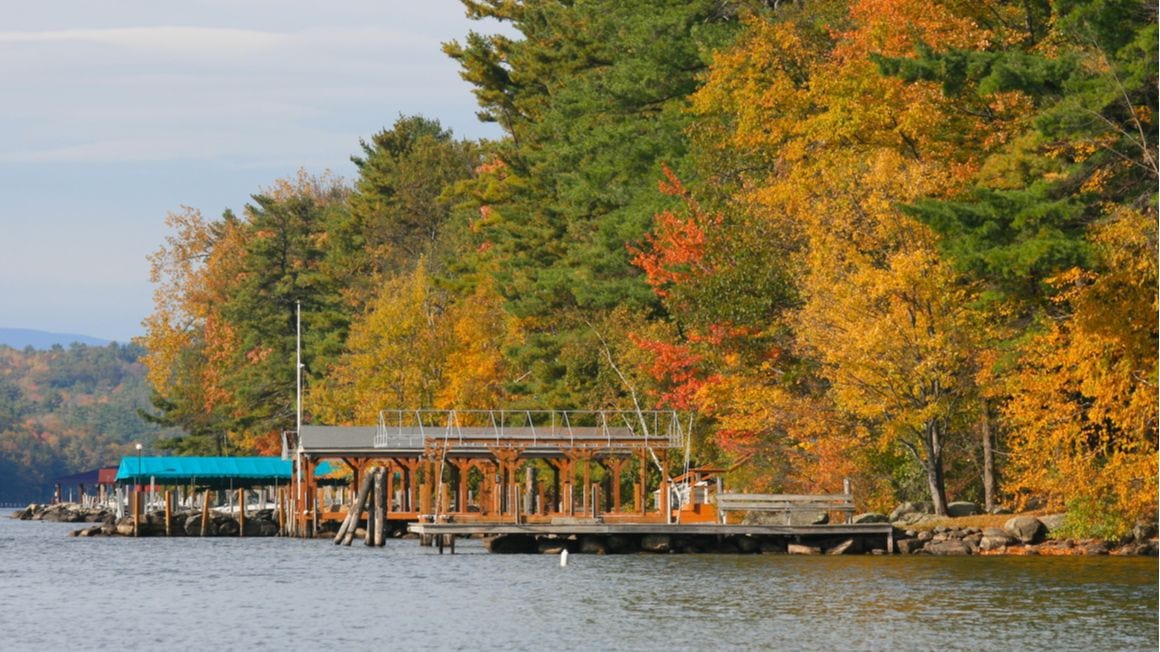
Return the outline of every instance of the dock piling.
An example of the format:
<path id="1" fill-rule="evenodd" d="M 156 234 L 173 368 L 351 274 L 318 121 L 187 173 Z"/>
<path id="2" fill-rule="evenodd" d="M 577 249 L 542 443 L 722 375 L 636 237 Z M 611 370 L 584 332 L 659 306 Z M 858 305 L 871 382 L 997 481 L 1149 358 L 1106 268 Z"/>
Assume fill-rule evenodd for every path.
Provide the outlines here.
<path id="1" fill-rule="evenodd" d="M 374 511 L 374 531 L 373 542 L 374 546 L 379 547 L 384 545 L 385 508 L 387 499 L 385 491 L 384 474 L 384 470 L 380 468 L 375 470 L 374 477 L 374 494 L 375 498 Z"/>

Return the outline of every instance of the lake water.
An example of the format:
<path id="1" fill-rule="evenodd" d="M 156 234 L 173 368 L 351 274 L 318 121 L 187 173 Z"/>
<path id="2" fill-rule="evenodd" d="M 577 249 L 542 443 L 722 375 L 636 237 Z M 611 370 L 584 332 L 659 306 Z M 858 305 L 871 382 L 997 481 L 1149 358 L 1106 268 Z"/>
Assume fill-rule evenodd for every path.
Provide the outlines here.
<path id="1" fill-rule="evenodd" d="M 67 533 L 81 525 L 13 521 L 0 515 L 0 650 L 258 650 L 341 649 L 666 650 L 675 649 L 863 650 L 1156 650 L 1158 646 L 1158 564 L 1155 558 L 822 557 L 691 555 L 571 556 L 565 569 L 554 556 L 486 554 L 478 542 L 460 541 L 455 555 L 441 555 L 412 541 L 391 541 L 382 549 L 289 539 L 195 539 L 68 538 Z"/>

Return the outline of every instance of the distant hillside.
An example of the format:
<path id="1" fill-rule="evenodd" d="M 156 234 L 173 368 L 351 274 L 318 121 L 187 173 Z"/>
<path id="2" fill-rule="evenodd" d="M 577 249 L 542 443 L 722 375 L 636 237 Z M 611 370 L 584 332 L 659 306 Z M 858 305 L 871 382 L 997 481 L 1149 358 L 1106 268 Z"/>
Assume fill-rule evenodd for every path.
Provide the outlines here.
<path id="1" fill-rule="evenodd" d="M 30 346 L 35 349 L 46 350 L 58 345 L 66 347 L 73 343 L 78 343 L 93 346 L 105 346 L 111 341 L 103 339 L 79 334 L 57 333 L 28 329 L 10 328 L 0 328 L 0 345 L 5 345 L 17 349 L 23 349 Z"/>
<path id="2" fill-rule="evenodd" d="M 141 418 L 137 411 L 151 408 L 150 392 L 139 357 L 144 353 L 139 347 L 112 344 L 98 347 L 82 345 L 38 351 L 0 346 L 0 503 L 48 499 L 54 478 L 118 463 L 123 455 L 132 454 L 136 443 L 142 443 L 147 451 L 154 451 L 154 442 L 166 432 Z"/>

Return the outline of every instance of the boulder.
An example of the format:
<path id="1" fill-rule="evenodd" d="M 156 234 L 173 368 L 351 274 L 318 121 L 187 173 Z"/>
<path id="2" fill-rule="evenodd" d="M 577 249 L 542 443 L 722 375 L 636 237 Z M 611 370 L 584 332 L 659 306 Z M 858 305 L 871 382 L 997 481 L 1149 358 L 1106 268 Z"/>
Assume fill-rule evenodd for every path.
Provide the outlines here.
<path id="1" fill-rule="evenodd" d="M 879 513 L 871 512 L 855 515 L 852 520 L 853 524 L 872 523 L 887 523 L 891 521 L 888 516 Z"/>
<path id="2" fill-rule="evenodd" d="M 1005 523 L 1004 528 L 1013 536 L 1021 542 L 1025 544 L 1032 544 L 1037 543 L 1043 539 L 1046 529 L 1041 521 L 1037 517 L 1024 515 L 1025 516 L 1016 516 L 1010 519 Z"/>
<path id="3" fill-rule="evenodd" d="M 585 535 L 580 538 L 578 548 L 578 552 L 582 554 L 592 554 L 603 555 L 608 553 L 608 547 L 604 538 L 597 535 Z"/>
<path id="4" fill-rule="evenodd" d="M 1133 540 L 1138 543 L 1145 543 L 1152 539 L 1157 537 L 1158 528 L 1156 522 L 1150 521 L 1138 521 L 1133 528 L 1132 535 Z"/>
<path id="5" fill-rule="evenodd" d="M 269 522 L 251 518 L 247 518 L 244 527 L 244 536 L 251 537 L 258 537 L 263 536 L 263 522 L 268 523 Z"/>
<path id="6" fill-rule="evenodd" d="M 976 503 L 968 501 L 958 501 L 947 504 L 947 515 L 951 517 L 961 517 L 977 515 L 981 513 L 981 509 Z"/>
<path id="7" fill-rule="evenodd" d="M 821 553 L 821 549 L 819 547 L 793 543 L 787 545 L 787 554 L 796 555 L 817 555 Z"/>
<path id="8" fill-rule="evenodd" d="M 1003 515 L 1012 514 L 1012 510 L 1010 508 L 1003 506 L 994 506 L 989 512 L 990 514 L 997 515 Z"/>
<path id="9" fill-rule="evenodd" d="M 748 512 L 742 522 L 748 525 L 782 525 L 799 526 L 827 524 L 829 520 L 829 512 L 821 511 L 795 511 L 787 513 L 769 512 Z"/>
<path id="10" fill-rule="evenodd" d="M 118 535 L 127 536 L 133 536 L 134 532 L 134 524 L 133 517 L 124 517 L 115 524 L 115 528 Z"/>
<path id="11" fill-rule="evenodd" d="M 1061 514 L 1055 514 L 1045 515 L 1036 517 L 1045 525 L 1047 535 L 1059 529 L 1064 525 L 1066 518 L 1066 514 L 1059 513 Z"/>
<path id="12" fill-rule="evenodd" d="M 1080 547 L 1084 555 L 1092 556 L 1105 555 L 1109 553 L 1108 547 L 1102 541 L 1089 541 L 1083 543 Z"/>
<path id="13" fill-rule="evenodd" d="M 215 519 L 216 531 L 217 536 L 234 537 L 238 535 L 240 528 L 238 522 L 231 518 L 225 518 L 220 520 Z"/>
<path id="14" fill-rule="evenodd" d="M 623 535 L 615 534 L 607 537 L 607 545 L 610 552 L 617 553 L 625 553 L 635 551 L 639 549 L 637 538 Z"/>
<path id="15" fill-rule="evenodd" d="M 978 545 L 979 548 L 984 551 L 996 551 L 1004 548 L 1015 540 L 1009 536 L 997 537 L 991 537 L 983 536 Z"/>
<path id="16" fill-rule="evenodd" d="M 924 542 L 918 539 L 902 539 L 896 541 L 896 548 L 898 553 L 903 554 L 915 554 L 924 550 Z"/>
<path id="17" fill-rule="evenodd" d="M 671 536 L 660 534 L 650 534 L 642 536 L 640 546 L 642 550 L 649 552 L 660 553 L 666 553 L 671 551 L 672 547 Z"/>
<path id="18" fill-rule="evenodd" d="M 910 512 L 902 515 L 897 519 L 892 519 L 892 521 L 896 526 L 900 525 L 904 526 L 909 525 L 918 525 L 931 518 L 929 515 L 921 512 Z"/>
<path id="19" fill-rule="evenodd" d="M 972 552 L 969 544 L 961 540 L 953 539 L 947 539 L 949 540 L 937 542 L 933 541 L 925 545 L 925 550 L 932 555 L 945 556 L 955 556 L 968 555 Z"/>
<path id="20" fill-rule="evenodd" d="M 985 551 L 992 551 L 999 550 L 1018 541 L 1007 530 L 1000 528 L 988 527 L 983 529 L 980 541 L 978 542 L 979 548 Z"/>
<path id="21" fill-rule="evenodd" d="M 789 525 L 794 526 L 821 525 L 829 523 L 829 516 L 828 512 L 822 511 L 800 511 L 789 513 Z"/>
<path id="22" fill-rule="evenodd" d="M 184 530 L 187 536 L 200 536 L 201 532 L 201 515 L 192 515 L 187 517 L 184 523 Z M 207 530 L 206 535 L 210 536 L 214 535 L 212 518 L 207 525 Z"/>
<path id="23" fill-rule="evenodd" d="M 48 522 L 61 522 L 68 523 L 83 522 L 84 518 L 83 514 L 64 505 L 57 505 L 47 510 L 40 516 L 40 520 Z"/>
<path id="24" fill-rule="evenodd" d="M 904 515 L 914 513 L 918 511 L 913 503 L 905 502 L 896 506 L 891 512 L 889 516 L 889 521 L 894 522 L 900 520 Z"/>

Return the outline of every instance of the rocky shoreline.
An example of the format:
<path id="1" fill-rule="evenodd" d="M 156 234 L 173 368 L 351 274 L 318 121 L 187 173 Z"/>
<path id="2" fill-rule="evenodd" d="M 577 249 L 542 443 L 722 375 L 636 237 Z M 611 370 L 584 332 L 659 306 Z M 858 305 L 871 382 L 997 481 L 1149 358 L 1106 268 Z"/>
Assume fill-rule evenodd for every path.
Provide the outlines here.
<path id="1" fill-rule="evenodd" d="M 1063 515 L 1010 515 L 1002 527 L 955 526 L 956 519 L 977 515 L 979 511 L 956 503 L 952 518 L 935 519 L 922 504 L 903 503 L 889 515 L 870 513 L 855 516 L 854 523 L 892 523 L 894 531 L 894 554 L 947 556 L 956 555 L 1070 556 L 1083 555 L 1158 556 L 1157 523 L 1139 522 L 1130 535 L 1119 541 L 1066 538 L 1052 535 L 1063 525 Z M 485 546 L 493 553 L 557 554 L 563 550 L 581 554 L 684 553 L 781 554 L 800 555 L 887 554 L 882 541 L 858 537 L 755 535 L 596 535 L 572 537 L 505 535 L 485 539 Z M 203 533 L 201 511 L 176 510 L 171 516 L 168 536 L 253 537 L 277 536 L 279 529 L 273 509 L 265 509 L 246 515 L 243 527 L 236 515 L 210 510 Z M 90 524 L 69 534 L 76 537 L 113 536 L 134 536 L 133 516 L 116 517 L 111 510 L 63 503 L 54 505 L 32 504 L 11 514 L 13 519 Z M 137 536 L 167 536 L 164 513 L 155 511 L 144 516 Z M 819 514 L 810 524 L 826 522 L 826 514 Z M 319 538 L 331 538 L 333 532 L 319 532 Z M 931 520 L 949 524 L 930 525 Z M 397 538 L 402 532 L 391 532 Z"/>
<path id="2" fill-rule="evenodd" d="M 88 523 L 92 525 L 70 532 L 70 536 L 79 537 L 110 536 L 134 536 L 134 518 L 130 515 L 117 519 L 114 510 L 97 507 L 84 507 L 71 503 L 60 503 L 55 505 L 33 504 L 12 513 L 11 517 L 20 520 L 73 523 Z M 176 510 L 170 516 L 170 527 L 167 535 L 164 512 L 150 511 L 143 518 L 136 536 L 187 536 L 238 537 L 242 527 L 235 515 L 212 510 L 207 514 L 204 534 L 202 530 L 202 516 L 200 511 Z M 243 535 L 249 537 L 277 536 L 278 528 L 273 510 L 267 509 L 246 514 Z"/>

